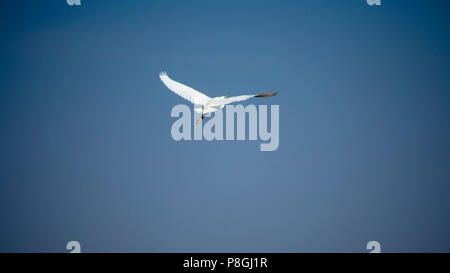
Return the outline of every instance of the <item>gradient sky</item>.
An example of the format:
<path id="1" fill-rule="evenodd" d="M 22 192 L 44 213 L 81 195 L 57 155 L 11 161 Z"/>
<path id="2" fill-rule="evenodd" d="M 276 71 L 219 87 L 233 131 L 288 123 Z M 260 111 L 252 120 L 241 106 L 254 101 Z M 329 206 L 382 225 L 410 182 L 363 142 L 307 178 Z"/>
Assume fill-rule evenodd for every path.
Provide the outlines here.
<path id="1" fill-rule="evenodd" d="M 79 240 L 83 252 L 365 252 L 366 242 L 379 240 L 383 252 L 450 252 L 450 5 L 448 1 L 382 0 L 382 6 L 368 6 L 364 0 L 252 1 L 165 1 L 81 0 L 81 7 L 68 6 L 65 1 L 18 1 L 3 2 L 0 12 L 0 217 L 0 252 L 64 252 L 67 241 Z M 172 106 L 186 102 L 163 86 L 158 77 L 160 70 L 166 70 L 171 77 L 213 96 L 234 95 L 263 91 L 278 91 L 280 95 L 261 102 L 280 106 L 280 146 L 276 152 L 259 152 L 260 141 L 174 141 L 170 136 Z"/>

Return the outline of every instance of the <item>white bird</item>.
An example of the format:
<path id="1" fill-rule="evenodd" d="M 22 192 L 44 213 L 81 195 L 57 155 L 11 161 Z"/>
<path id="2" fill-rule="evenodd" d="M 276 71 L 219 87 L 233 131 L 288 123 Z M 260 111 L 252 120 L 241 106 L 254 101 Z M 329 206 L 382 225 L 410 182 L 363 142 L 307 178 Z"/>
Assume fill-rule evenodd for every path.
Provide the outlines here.
<path id="1" fill-rule="evenodd" d="M 194 108 L 196 112 L 201 114 L 201 117 L 197 120 L 197 124 L 202 121 L 206 114 L 214 112 L 223 109 L 225 105 L 231 103 L 239 101 L 243 101 L 249 99 L 253 97 L 270 97 L 275 96 L 278 92 L 270 92 L 261 94 L 253 95 L 244 95 L 232 97 L 227 98 L 227 95 L 224 96 L 211 98 L 200 92 L 192 88 L 171 79 L 165 72 L 161 72 L 159 76 L 161 80 L 166 86 L 170 90 L 192 103 L 202 107 Z"/>

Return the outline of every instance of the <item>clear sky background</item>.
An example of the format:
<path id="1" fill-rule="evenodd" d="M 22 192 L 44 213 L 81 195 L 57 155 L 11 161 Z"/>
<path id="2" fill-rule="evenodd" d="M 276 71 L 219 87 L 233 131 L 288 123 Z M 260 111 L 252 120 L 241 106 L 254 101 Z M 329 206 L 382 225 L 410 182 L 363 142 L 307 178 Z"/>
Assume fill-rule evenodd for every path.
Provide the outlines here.
<path id="1" fill-rule="evenodd" d="M 378 240 L 384 252 L 414 251 L 423 252 L 450 251 L 450 49 L 449 1 L 382 1 L 382 6 L 368 6 L 364 0 L 254 1 L 165 1 L 81 0 L 81 6 L 68 6 L 65 1 L 20 1 L 6 1 L 0 10 L 0 252 L 64 252 L 67 241 L 78 240 L 84 252 L 364 252 L 367 241 Z M 259 152 L 260 141 L 174 141 L 170 135 L 172 106 L 187 102 L 170 92 L 159 80 L 158 73 L 165 69 L 171 77 L 213 96 L 278 91 L 279 95 L 271 99 L 245 102 L 280 105 L 280 146 L 276 152 Z"/>

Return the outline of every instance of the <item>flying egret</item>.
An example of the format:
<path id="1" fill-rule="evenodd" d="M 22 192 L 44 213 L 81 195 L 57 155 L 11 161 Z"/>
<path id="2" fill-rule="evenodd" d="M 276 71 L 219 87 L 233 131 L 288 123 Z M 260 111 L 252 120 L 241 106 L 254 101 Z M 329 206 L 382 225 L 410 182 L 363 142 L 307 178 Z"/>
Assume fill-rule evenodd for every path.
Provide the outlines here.
<path id="1" fill-rule="evenodd" d="M 270 97 L 275 96 L 278 92 L 271 92 L 254 95 L 244 95 L 232 97 L 227 98 L 227 95 L 224 96 L 211 98 L 200 92 L 192 88 L 171 79 L 165 72 L 161 72 L 159 76 L 161 80 L 166 86 L 170 90 L 187 100 L 196 105 L 202 106 L 194 109 L 194 111 L 201 114 L 201 117 L 197 120 L 196 124 L 202 121 L 207 114 L 223 109 L 225 105 L 231 103 L 239 101 L 243 101 L 249 99 L 253 97 Z"/>

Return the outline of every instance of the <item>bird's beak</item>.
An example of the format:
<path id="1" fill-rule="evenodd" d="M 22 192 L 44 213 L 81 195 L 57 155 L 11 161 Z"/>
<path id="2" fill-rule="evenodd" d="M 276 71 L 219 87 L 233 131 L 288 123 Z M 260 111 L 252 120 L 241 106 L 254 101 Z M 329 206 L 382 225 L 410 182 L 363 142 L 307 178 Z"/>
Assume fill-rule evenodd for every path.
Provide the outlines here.
<path id="1" fill-rule="evenodd" d="M 200 117 L 196 122 L 196 124 L 199 124 L 202 120 L 204 118 Z"/>

